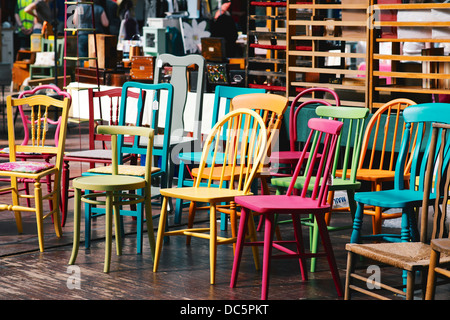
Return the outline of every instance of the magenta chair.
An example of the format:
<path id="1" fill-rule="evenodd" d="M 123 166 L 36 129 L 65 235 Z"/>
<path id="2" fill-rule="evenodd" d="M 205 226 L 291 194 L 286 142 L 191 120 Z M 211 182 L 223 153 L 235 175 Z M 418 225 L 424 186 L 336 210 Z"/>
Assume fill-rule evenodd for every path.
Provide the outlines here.
<path id="1" fill-rule="evenodd" d="M 326 213 L 330 211 L 330 206 L 327 202 L 328 187 L 328 181 L 332 167 L 339 134 L 344 123 L 334 120 L 313 118 L 308 121 L 308 126 L 311 131 L 295 168 L 293 178 L 285 195 L 266 195 L 244 196 L 235 197 L 235 202 L 242 208 L 230 285 L 233 289 L 236 285 L 243 246 L 264 246 L 263 263 L 262 286 L 261 299 L 266 300 L 268 296 L 270 262 L 272 258 L 292 258 L 299 259 L 301 273 L 303 281 L 307 280 L 305 257 L 327 256 L 327 258 L 338 296 L 342 296 L 343 292 L 333 251 L 324 217 Z M 302 237 L 300 215 L 311 215 L 315 216 L 325 253 L 305 253 Z M 276 224 L 276 218 L 277 214 L 288 214 L 292 216 L 295 240 L 287 240 L 273 241 L 273 235 Z M 246 231 L 248 219 L 253 217 L 251 213 L 262 216 L 265 222 L 265 232 L 263 241 L 245 242 Z M 294 184 L 301 168 L 306 166 L 307 174 L 302 191 L 295 191 Z M 276 248 L 286 254 L 272 255 L 272 248 Z M 296 243 L 296 251 L 289 250 L 285 245 Z M 315 137 L 323 144 L 321 148 L 316 147 Z M 318 151 L 327 156 L 317 157 Z"/>
<path id="2" fill-rule="evenodd" d="M 334 98 L 335 102 L 334 103 L 335 106 L 340 106 L 340 100 L 335 91 L 331 89 L 318 87 L 319 88 L 309 88 L 304 90 L 295 97 L 291 104 L 289 114 L 289 151 L 279 151 L 271 153 L 270 162 L 271 163 L 270 170 L 270 174 L 273 176 L 283 177 L 288 176 L 292 176 L 295 166 L 301 154 L 301 150 L 298 150 L 298 119 L 301 109 L 307 105 L 316 104 L 326 105 L 330 106 L 334 104 L 324 99 L 312 98 L 302 102 L 301 99 L 304 99 L 306 95 L 319 92 L 331 94 Z"/>

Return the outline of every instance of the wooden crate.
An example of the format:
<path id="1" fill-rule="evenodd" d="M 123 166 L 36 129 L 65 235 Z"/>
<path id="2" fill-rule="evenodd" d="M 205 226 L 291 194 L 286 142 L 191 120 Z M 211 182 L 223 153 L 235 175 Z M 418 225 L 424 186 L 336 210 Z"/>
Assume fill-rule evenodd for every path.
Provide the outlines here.
<path id="1" fill-rule="evenodd" d="M 153 81 L 154 77 L 154 64 L 155 56 L 134 56 L 131 60 L 131 68 L 130 73 L 131 79 L 136 80 L 144 80 Z"/>
<path id="2" fill-rule="evenodd" d="M 102 69 L 111 69 L 117 67 L 117 36 L 113 35 L 97 34 L 97 49 L 98 67 Z M 95 57 L 94 35 L 89 33 L 89 38 L 88 42 L 89 48 L 89 57 Z M 95 60 L 89 60 L 89 67 L 95 67 Z"/>

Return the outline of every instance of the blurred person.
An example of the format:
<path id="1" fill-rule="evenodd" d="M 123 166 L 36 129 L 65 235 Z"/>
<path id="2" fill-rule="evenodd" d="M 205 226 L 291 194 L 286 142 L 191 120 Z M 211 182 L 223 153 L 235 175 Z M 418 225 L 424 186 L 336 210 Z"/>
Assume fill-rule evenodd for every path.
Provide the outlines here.
<path id="1" fill-rule="evenodd" d="M 32 0 L 17 0 L 17 4 L 14 16 L 16 21 L 17 29 L 18 46 L 17 47 L 21 50 L 30 48 L 30 36 L 33 30 L 34 22 L 34 16 L 28 13 L 23 10 L 34 1 Z"/>

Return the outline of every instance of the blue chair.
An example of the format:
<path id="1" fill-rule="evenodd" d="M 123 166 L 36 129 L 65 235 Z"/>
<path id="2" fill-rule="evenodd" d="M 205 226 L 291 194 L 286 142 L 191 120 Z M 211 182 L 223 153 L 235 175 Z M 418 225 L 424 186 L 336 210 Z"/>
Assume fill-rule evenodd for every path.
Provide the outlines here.
<path id="1" fill-rule="evenodd" d="M 425 173 L 427 161 L 430 156 L 429 147 L 432 132 L 431 125 L 434 122 L 450 124 L 450 104 L 442 103 L 425 103 L 408 107 L 403 112 L 403 117 L 406 124 L 406 129 L 403 138 L 396 164 L 395 171 L 394 187 L 390 190 L 363 192 L 356 193 L 355 198 L 357 206 L 351 238 L 351 243 L 360 243 L 364 241 L 378 240 L 390 242 L 399 242 L 418 241 L 418 229 L 414 209 L 422 204 Z M 399 208 L 402 210 L 401 223 L 401 234 L 388 234 L 382 233 L 374 235 L 362 235 L 363 213 L 365 205 L 378 206 L 384 208 Z M 410 166 L 410 172 L 409 183 L 405 183 L 405 166 Z M 411 151 L 411 155 L 409 159 L 407 157 L 409 148 Z M 434 199 L 432 195 L 430 199 Z"/>
<path id="2" fill-rule="evenodd" d="M 211 125 L 212 128 L 218 120 L 221 110 L 221 106 L 224 106 L 224 114 L 229 113 L 231 99 L 238 95 L 252 93 L 265 93 L 265 89 L 255 89 L 238 87 L 216 86 L 215 93 Z M 178 157 L 180 161 L 179 166 L 178 179 L 178 183 L 177 187 L 180 188 L 186 186 L 193 186 L 193 181 L 192 176 L 187 177 L 187 172 L 190 164 L 199 164 L 202 152 L 201 151 L 195 152 L 184 152 L 179 154 Z M 174 224 L 181 224 L 181 215 L 184 204 L 182 199 L 176 199 Z M 224 225 L 222 225 L 222 229 L 225 229 Z"/>
<path id="3" fill-rule="evenodd" d="M 155 131 L 153 147 L 153 157 L 159 157 L 159 167 L 152 167 L 152 178 L 160 178 L 160 182 L 161 188 L 167 188 L 169 181 L 169 158 L 172 116 L 173 92 L 173 88 L 171 84 L 167 83 L 155 84 L 147 84 L 135 82 L 126 82 L 123 86 L 122 91 L 122 95 L 119 113 L 119 126 L 123 126 L 130 123 L 129 115 L 133 114 L 132 107 L 127 105 L 127 95 L 132 91 L 139 90 L 139 98 L 136 107 L 136 118 L 131 123 L 137 126 L 142 126 L 145 106 L 152 111 L 151 126 Z M 141 156 L 141 163 L 145 163 L 144 158 L 146 154 L 146 146 L 147 142 L 136 137 L 131 145 L 125 141 L 124 136 L 119 136 L 118 143 L 119 174 L 136 175 L 142 175 L 145 171 L 135 172 L 135 166 L 123 165 L 123 159 L 126 154 L 133 154 Z M 121 208 L 120 212 L 121 216 L 131 216 L 136 218 L 137 228 L 137 252 L 139 255 L 142 251 L 143 228 L 144 216 L 144 204 L 136 204 L 136 208 L 130 207 L 130 209 Z M 86 248 L 90 246 L 91 221 L 91 217 L 104 214 L 104 208 L 98 208 L 86 203 L 85 206 L 85 244 Z M 98 167 L 93 168 L 82 174 L 84 176 L 98 174 L 111 174 L 111 166 Z M 158 125 L 159 112 L 165 108 L 165 118 L 164 131 L 162 133 Z M 152 198 L 159 197 L 159 195 L 152 194 Z M 138 193 L 142 194 L 142 190 L 138 190 Z M 153 216 L 154 219 L 159 216 Z"/>

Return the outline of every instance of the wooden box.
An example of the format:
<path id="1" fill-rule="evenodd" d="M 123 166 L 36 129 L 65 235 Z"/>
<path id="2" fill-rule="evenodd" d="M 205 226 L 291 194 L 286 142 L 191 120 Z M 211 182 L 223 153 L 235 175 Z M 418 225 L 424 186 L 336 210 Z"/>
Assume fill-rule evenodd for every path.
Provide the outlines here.
<path id="1" fill-rule="evenodd" d="M 202 51 L 202 55 L 205 59 L 207 61 L 223 62 L 225 59 L 225 47 L 224 38 L 217 38 L 211 37 L 209 38 L 201 38 Z"/>
<path id="2" fill-rule="evenodd" d="M 113 35 L 97 34 L 97 49 L 98 67 L 102 69 L 111 69 L 117 67 L 117 36 Z M 95 57 L 94 34 L 89 34 L 88 46 L 89 48 L 89 57 Z M 89 67 L 95 67 L 95 60 L 91 59 L 93 60 L 89 60 Z"/>
<path id="3" fill-rule="evenodd" d="M 155 56 L 133 56 L 131 60 L 131 66 L 130 75 L 131 79 L 136 80 L 144 80 L 153 81 L 154 77 L 154 64 Z"/>

